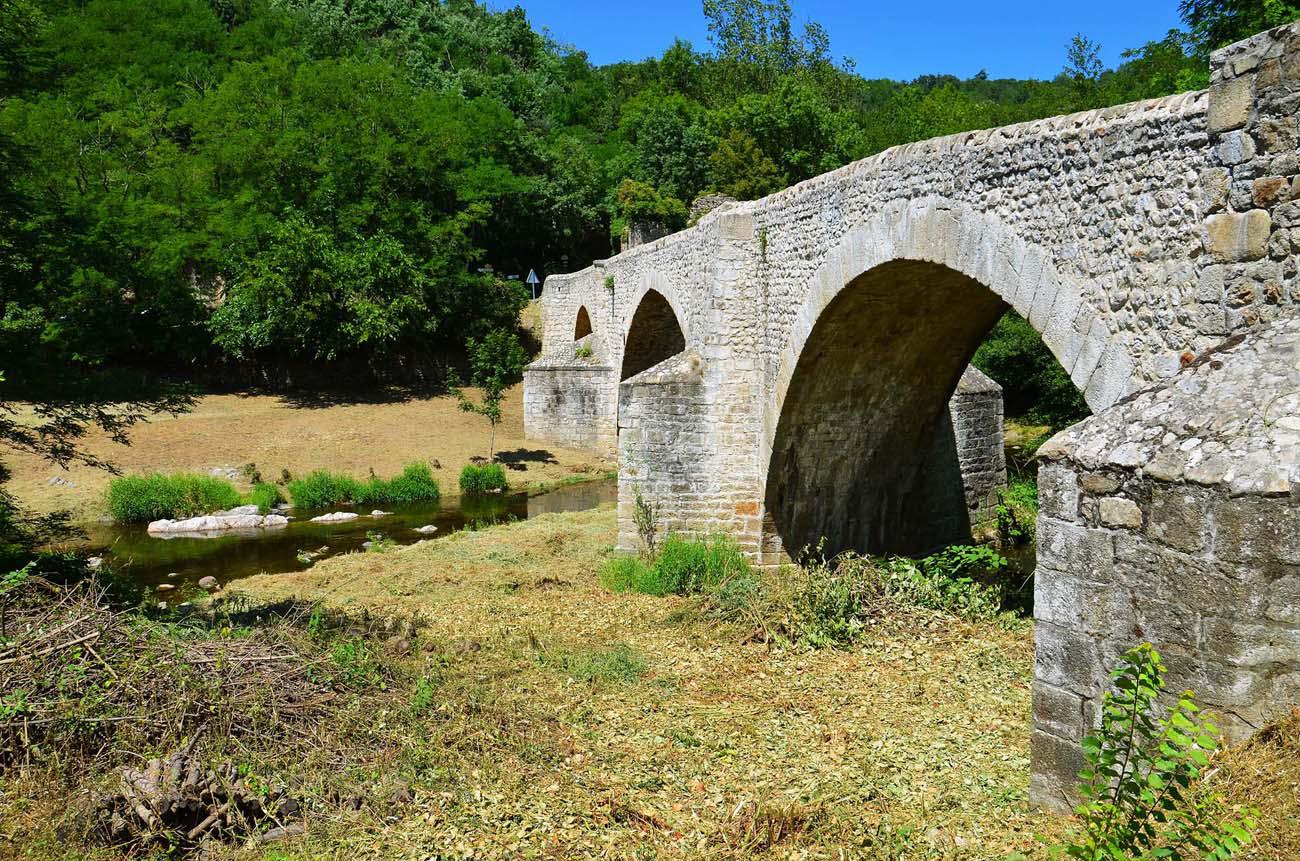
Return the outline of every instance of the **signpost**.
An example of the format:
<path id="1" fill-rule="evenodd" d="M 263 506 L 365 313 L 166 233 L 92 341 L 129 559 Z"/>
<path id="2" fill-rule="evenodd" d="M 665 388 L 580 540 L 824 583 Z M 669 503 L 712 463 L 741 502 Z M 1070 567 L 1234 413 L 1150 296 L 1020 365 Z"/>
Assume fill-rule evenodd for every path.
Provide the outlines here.
<path id="1" fill-rule="evenodd" d="M 541 283 L 535 271 L 530 268 L 526 281 L 530 286 L 532 290 L 532 297 L 535 301 L 538 297 L 537 287 Z"/>

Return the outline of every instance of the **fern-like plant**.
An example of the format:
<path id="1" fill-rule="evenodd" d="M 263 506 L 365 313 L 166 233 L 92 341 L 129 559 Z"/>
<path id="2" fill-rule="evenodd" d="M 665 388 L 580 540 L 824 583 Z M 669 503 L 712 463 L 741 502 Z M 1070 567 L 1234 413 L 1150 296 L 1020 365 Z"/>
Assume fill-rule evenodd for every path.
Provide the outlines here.
<path id="1" fill-rule="evenodd" d="M 1257 814 L 1252 810 L 1231 812 L 1211 784 L 1218 731 L 1194 703 L 1190 692 L 1184 693 L 1163 720 L 1156 713 L 1156 702 L 1164 690 L 1165 668 L 1157 651 L 1148 643 L 1126 652 L 1112 675 L 1113 690 L 1104 697 L 1100 729 L 1082 742 L 1088 766 L 1081 772 L 1079 790 L 1084 802 L 1076 811 L 1082 820 L 1081 830 L 1065 848 L 1066 856 L 1077 861 L 1175 861 L 1182 859 L 1227 859 L 1250 841 Z"/>

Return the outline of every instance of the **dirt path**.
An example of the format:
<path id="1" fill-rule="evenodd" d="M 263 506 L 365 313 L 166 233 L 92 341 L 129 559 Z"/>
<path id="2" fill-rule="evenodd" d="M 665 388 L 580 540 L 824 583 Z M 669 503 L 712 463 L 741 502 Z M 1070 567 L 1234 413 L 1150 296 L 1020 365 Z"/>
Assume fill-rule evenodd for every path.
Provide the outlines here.
<path id="1" fill-rule="evenodd" d="M 486 454 L 488 426 L 484 418 L 462 412 L 451 396 L 391 403 L 307 406 L 276 396 L 211 395 L 200 398 L 193 412 L 178 417 L 162 416 L 134 430 L 130 447 L 116 446 L 101 433 L 90 434 L 84 447 L 116 464 L 124 473 L 194 471 L 239 467 L 252 462 L 266 480 L 279 480 L 284 469 L 297 476 L 321 467 L 365 477 L 372 468 L 379 475 L 397 473 L 408 461 L 436 461 L 435 473 L 446 492 L 454 492 L 461 467 L 473 456 Z M 3 457 L 14 475 L 8 487 L 26 505 L 39 511 L 70 510 L 78 520 L 90 520 L 102 515 L 101 499 L 111 475 L 82 467 L 63 470 L 33 456 L 6 452 Z M 524 440 L 521 385 L 508 392 L 497 437 L 498 451 L 514 487 L 534 486 L 586 473 L 600 473 L 612 467 L 593 455 Z"/>

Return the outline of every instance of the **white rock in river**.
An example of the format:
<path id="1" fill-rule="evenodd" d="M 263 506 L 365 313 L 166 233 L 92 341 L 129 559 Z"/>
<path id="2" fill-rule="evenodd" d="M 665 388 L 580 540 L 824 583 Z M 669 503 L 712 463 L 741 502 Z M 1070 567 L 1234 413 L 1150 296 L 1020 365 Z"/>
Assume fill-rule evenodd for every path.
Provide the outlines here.
<path id="1" fill-rule="evenodd" d="M 342 522 L 350 521 L 358 518 L 360 515 L 353 512 L 335 512 L 311 518 L 311 522 L 321 523 Z"/>
<path id="2" fill-rule="evenodd" d="M 208 575 L 201 578 L 198 582 L 198 586 L 203 589 L 211 591 L 214 590 L 219 589 L 219 584 L 215 577 Z"/>
<path id="3" fill-rule="evenodd" d="M 260 508 L 256 505 L 243 505 L 222 512 L 218 512 L 215 516 L 230 516 L 253 515 L 260 515 Z"/>
<path id="4" fill-rule="evenodd" d="M 415 528 L 415 531 L 424 534 L 431 534 L 437 531 L 439 528 L 435 525 L 427 525 Z"/>
<path id="5" fill-rule="evenodd" d="M 236 515 L 216 514 L 180 520 L 164 519 L 148 523 L 147 532 L 151 534 L 194 533 L 218 533 L 236 530 L 252 530 L 285 527 L 288 523 L 288 518 L 278 515 L 261 516 L 256 514 L 244 514 Z"/>
<path id="6" fill-rule="evenodd" d="M 390 515 L 392 513 L 376 509 L 371 512 L 371 517 L 375 518 L 379 518 Z"/>

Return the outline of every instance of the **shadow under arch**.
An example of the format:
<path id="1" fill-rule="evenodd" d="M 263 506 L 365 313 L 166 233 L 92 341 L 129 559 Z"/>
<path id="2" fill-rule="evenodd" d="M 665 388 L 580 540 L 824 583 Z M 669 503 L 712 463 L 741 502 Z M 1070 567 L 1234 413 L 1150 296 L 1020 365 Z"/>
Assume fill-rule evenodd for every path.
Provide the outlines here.
<path id="1" fill-rule="evenodd" d="M 619 380 L 626 380 L 683 351 L 686 346 L 684 330 L 672 306 L 662 293 L 654 289 L 648 289 L 642 296 L 630 322 L 625 342 Z"/>
<path id="2" fill-rule="evenodd" d="M 593 329 L 589 313 L 585 305 L 579 307 L 575 324 L 574 336 L 573 340 L 577 341 L 593 333 Z"/>
<path id="3" fill-rule="evenodd" d="M 867 553 L 922 553 L 969 535 L 952 427 L 947 406 L 973 354 L 1009 305 L 1002 297 L 976 280 L 942 264 L 904 259 L 881 264 L 852 279 L 823 309 L 804 342 L 780 411 L 770 457 L 765 496 L 765 531 L 791 556 L 820 545 L 828 556 L 850 550 Z"/>

